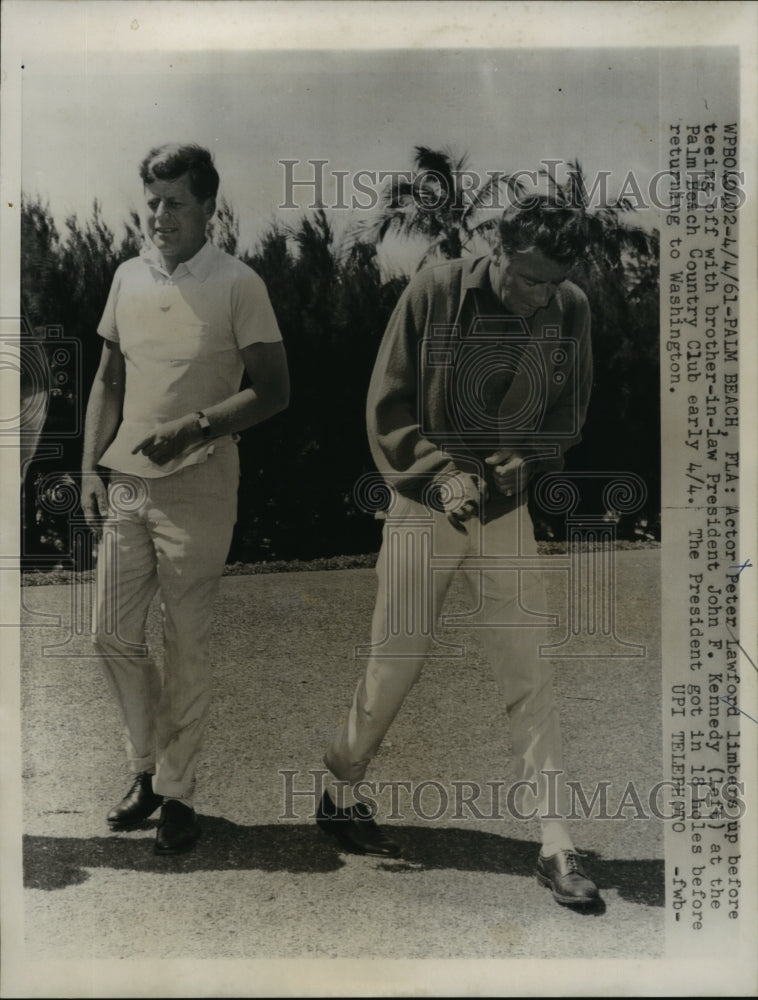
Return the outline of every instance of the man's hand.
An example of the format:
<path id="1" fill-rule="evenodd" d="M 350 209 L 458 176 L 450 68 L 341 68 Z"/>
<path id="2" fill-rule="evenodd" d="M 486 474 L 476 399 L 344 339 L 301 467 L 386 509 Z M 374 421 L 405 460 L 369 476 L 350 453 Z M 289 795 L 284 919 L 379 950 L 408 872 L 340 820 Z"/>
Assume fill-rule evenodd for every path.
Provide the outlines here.
<path id="1" fill-rule="evenodd" d="M 513 496 L 523 491 L 526 487 L 529 476 L 529 469 L 522 455 L 509 449 L 502 449 L 485 458 L 486 464 L 493 468 L 493 476 L 495 484 L 499 491 L 507 497 Z"/>
<path id="2" fill-rule="evenodd" d="M 475 516 L 486 499 L 486 485 L 480 477 L 458 472 L 451 477 L 458 487 L 443 492 L 442 506 L 451 525 L 461 532 L 466 532 L 465 523 L 470 517 Z M 463 495 L 461 498 L 460 483 L 463 488 Z"/>
<path id="3" fill-rule="evenodd" d="M 159 425 L 133 448 L 132 454 L 141 453 L 158 465 L 163 465 L 180 455 L 186 448 L 201 441 L 202 435 L 195 413 Z"/>
<path id="4" fill-rule="evenodd" d="M 102 523 L 108 513 L 108 504 L 107 491 L 103 480 L 94 472 L 82 474 L 81 487 L 81 504 L 87 525 L 88 525 L 97 539 L 102 535 Z"/>

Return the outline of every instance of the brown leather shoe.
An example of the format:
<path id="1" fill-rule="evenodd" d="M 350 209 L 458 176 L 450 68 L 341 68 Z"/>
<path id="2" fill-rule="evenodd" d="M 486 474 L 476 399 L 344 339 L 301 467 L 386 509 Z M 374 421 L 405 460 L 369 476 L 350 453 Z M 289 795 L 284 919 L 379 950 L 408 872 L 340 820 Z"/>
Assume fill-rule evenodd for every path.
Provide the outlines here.
<path id="1" fill-rule="evenodd" d="M 537 863 L 537 880 L 542 885 L 551 888 L 554 898 L 560 903 L 566 905 L 585 905 L 597 903 L 600 898 L 598 888 L 582 868 L 579 855 L 573 851 L 560 851 L 546 858 L 540 853 Z"/>
<path id="2" fill-rule="evenodd" d="M 156 811 L 163 802 L 163 796 L 156 794 L 152 787 L 152 775 L 145 772 L 136 775 L 132 785 L 124 798 L 107 814 L 107 822 L 112 830 L 122 830 L 131 828 L 140 824 Z"/>
<path id="3" fill-rule="evenodd" d="M 344 810 L 334 804 L 325 790 L 317 810 L 316 821 L 321 830 L 338 841 L 342 848 L 353 853 L 391 858 L 399 858 L 401 853 L 399 846 L 385 835 L 374 821 L 368 807 L 360 802 Z"/>
<path id="4" fill-rule="evenodd" d="M 200 832 L 196 814 L 192 808 L 177 800 L 169 799 L 164 804 L 162 808 L 155 843 L 155 854 L 176 854 L 184 852 L 192 848 L 199 838 Z"/>

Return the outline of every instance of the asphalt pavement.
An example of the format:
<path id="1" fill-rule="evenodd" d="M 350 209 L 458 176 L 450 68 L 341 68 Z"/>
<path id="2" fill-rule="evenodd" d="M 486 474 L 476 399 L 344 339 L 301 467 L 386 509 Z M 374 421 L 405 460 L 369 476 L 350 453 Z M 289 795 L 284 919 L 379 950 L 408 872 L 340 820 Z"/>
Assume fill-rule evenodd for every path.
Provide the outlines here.
<path id="1" fill-rule="evenodd" d="M 367 776 L 395 783 L 379 797 L 379 811 L 404 853 L 400 862 L 342 854 L 311 819 L 326 745 L 345 712 L 364 661 L 354 658 L 355 642 L 366 642 L 376 586 L 372 569 L 224 577 L 214 615 L 215 698 L 195 797 L 203 834 L 194 852 L 177 858 L 154 856 L 155 819 L 133 833 L 109 833 L 104 816 L 127 788 L 118 719 L 84 629 L 70 624 L 82 620 L 82 588 L 55 585 L 23 588 L 22 727 L 25 943 L 37 961 L 122 959 L 112 995 L 130 996 L 132 970 L 145 960 L 279 960 L 280 979 L 266 980 L 265 992 L 293 994 L 294 959 L 354 959 L 369 994 L 391 990 L 387 960 L 652 959 L 663 955 L 663 825 L 627 809 L 615 818 L 577 819 L 571 832 L 602 892 L 603 905 L 585 913 L 558 905 L 534 877 L 539 828 L 498 808 L 491 783 L 513 781 L 507 721 L 473 628 L 445 627 L 439 639 L 463 647 L 466 655 L 431 658 Z M 617 655 L 598 655 L 597 637 L 578 636 L 586 655 L 553 657 L 567 768 L 588 792 L 604 781 L 612 817 L 630 780 L 644 795 L 661 777 L 659 549 L 615 552 Z M 550 591 L 566 628 L 567 573 L 559 567 L 548 575 Z M 314 982 L 312 995 L 341 994 L 345 980 Z M 156 995 L 200 996 L 171 987 L 153 983 Z M 465 592 L 454 591 L 447 611 L 465 611 Z M 149 619 L 149 637 L 160 646 L 157 609 Z M 264 979 L 242 995 L 259 995 Z M 460 803 L 473 795 L 478 812 Z M 392 787 L 399 798 L 392 814 Z"/>

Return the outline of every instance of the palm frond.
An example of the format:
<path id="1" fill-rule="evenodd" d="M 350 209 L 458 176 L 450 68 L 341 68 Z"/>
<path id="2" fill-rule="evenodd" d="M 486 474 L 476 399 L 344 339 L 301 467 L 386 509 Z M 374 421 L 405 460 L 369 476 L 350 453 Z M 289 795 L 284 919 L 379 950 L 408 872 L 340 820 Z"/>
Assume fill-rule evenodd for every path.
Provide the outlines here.
<path id="1" fill-rule="evenodd" d="M 579 208 L 583 211 L 587 211 L 589 199 L 584 178 L 584 174 L 578 159 L 568 163 L 568 179 L 565 191 L 568 200 L 568 204 Z"/>
<path id="2" fill-rule="evenodd" d="M 436 150 L 423 146 L 415 146 L 414 151 L 414 164 L 418 172 L 432 171 L 436 173 L 450 181 L 452 187 L 454 183 L 454 175 L 462 172 L 466 167 L 468 159 L 466 154 L 457 158 L 450 148 L 446 147 L 441 150 Z"/>
<path id="3" fill-rule="evenodd" d="M 427 265 L 432 258 L 440 258 L 443 241 L 444 240 L 440 239 L 426 249 L 419 262 L 416 269 L 418 271 Z"/>

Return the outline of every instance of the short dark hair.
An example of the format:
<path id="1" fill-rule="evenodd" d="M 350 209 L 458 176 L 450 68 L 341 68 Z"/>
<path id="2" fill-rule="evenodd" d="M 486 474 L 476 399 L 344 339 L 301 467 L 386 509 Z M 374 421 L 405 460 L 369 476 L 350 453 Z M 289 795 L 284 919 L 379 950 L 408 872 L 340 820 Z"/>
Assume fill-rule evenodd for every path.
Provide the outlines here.
<path id="1" fill-rule="evenodd" d="M 557 262 L 568 264 L 584 255 L 588 240 L 588 232 L 584 212 L 575 207 L 559 203 L 545 195 L 535 195 L 506 209 L 498 227 L 501 247 L 506 254 L 532 249 Z"/>
<path id="2" fill-rule="evenodd" d="M 200 201 L 216 197 L 219 185 L 219 176 L 213 164 L 213 158 L 208 150 L 194 143 L 188 144 L 169 143 L 151 149 L 140 165 L 140 177 L 145 185 L 152 183 L 156 180 L 175 180 L 184 175 L 188 175 L 190 189 L 194 197 Z"/>

